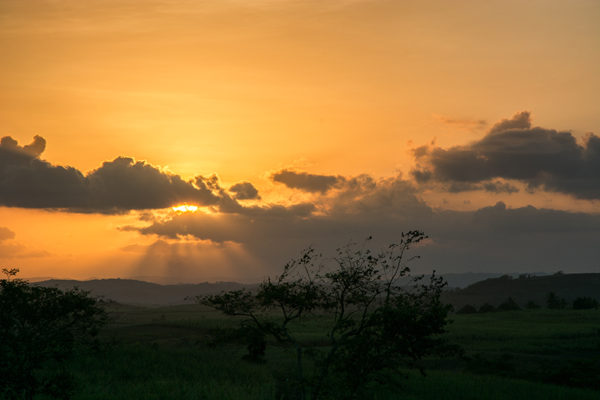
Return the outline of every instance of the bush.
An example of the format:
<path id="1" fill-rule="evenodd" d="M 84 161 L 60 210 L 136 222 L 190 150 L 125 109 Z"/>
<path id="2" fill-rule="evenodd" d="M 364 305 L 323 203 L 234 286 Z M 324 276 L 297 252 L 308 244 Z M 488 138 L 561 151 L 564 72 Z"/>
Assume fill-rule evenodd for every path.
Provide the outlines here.
<path id="1" fill-rule="evenodd" d="M 511 298 L 513 297 L 509 297 L 509 298 L 498 306 L 497 310 L 500 311 L 512 311 L 519 310 L 521 309 L 517 303 Z"/>
<path id="2" fill-rule="evenodd" d="M 597 300 L 593 298 L 589 297 L 578 297 L 580 298 L 576 298 L 573 302 L 573 309 L 596 309 L 600 306 Z"/>
<path id="3" fill-rule="evenodd" d="M 36 287 L 21 279 L 11 279 L 19 270 L 3 268 L 7 278 L 0 280 L 0 356 L 0 399 L 33 399 L 37 392 L 54 397 L 66 398 L 73 389 L 73 385 L 65 366 L 65 362 L 71 354 L 76 343 L 86 341 L 95 336 L 105 319 L 105 313 L 98 305 L 96 300 L 89 297 L 87 293 L 78 290 L 62 291 L 54 288 Z"/>
<path id="4" fill-rule="evenodd" d="M 555 292 L 551 292 L 547 295 L 546 304 L 548 309 L 562 309 L 566 308 L 567 303 L 565 299 L 561 298 L 554 293 Z"/>
<path id="5" fill-rule="evenodd" d="M 402 235 L 400 242 L 391 245 L 385 250 L 377 253 L 367 248 L 351 245 L 338 249 L 330 264 L 325 264 L 322 257 L 310 248 L 300 257 L 287 264 L 279 277 L 265 280 L 256 292 L 240 290 L 198 298 L 200 302 L 222 311 L 226 314 L 244 317 L 245 323 L 251 323 L 264 334 L 273 337 L 279 344 L 293 348 L 296 358 L 294 374 L 283 374 L 285 380 L 278 388 L 286 398 L 310 399 L 329 398 L 367 398 L 367 385 L 391 381 L 383 376 L 389 373 L 397 373 L 399 366 L 418 367 L 422 358 L 444 348 L 441 334 L 445 332 L 449 307 L 441 303 L 440 296 L 445 284 L 441 278 L 433 275 L 426 281 L 423 276 L 411 278 L 412 286 L 409 290 L 405 285 L 410 272 L 405 256 L 409 248 L 426 238 L 422 232 L 412 231 Z M 329 324 L 326 329 L 326 345 L 303 341 L 293 322 L 313 312 L 329 315 Z M 313 363 L 305 363 L 305 356 L 310 356 Z"/>

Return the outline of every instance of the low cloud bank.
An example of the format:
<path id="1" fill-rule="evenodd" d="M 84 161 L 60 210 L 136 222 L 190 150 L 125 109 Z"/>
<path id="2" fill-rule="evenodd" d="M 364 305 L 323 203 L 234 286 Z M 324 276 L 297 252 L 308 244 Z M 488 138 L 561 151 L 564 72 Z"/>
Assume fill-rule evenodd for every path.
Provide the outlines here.
<path id="1" fill-rule="evenodd" d="M 20 146 L 12 137 L 3 137 L 0 142 L 0 205 L 12 207 L 54 209 L 75 212 L 117 213 L 135 210 L 166 208 L 178 203 L 190 202 L 204 206 L 217 205 L 224 201 L 231 201 L 230 197 L 219 187 L 216 177 L 207 178 L 200 176 L 191 181 L 185 181 L 179 176 L 162 171 L 153 165 L 126 157 L 118 157 L 111 161 L 104 162 L 101 167 L 85 175 L 74 167 L 53 165 L 39 158 L 45 148 L 46 142 L 42 137 L 36 136 L 30 145 Z M 246 187 L 246 196 L 250 193 Z"/>
<path id="2" fill-rule="evenodd" d="M 495 191 L 493 187 L 485 187 L 499 178 L 524 182 L 530 191 L 540 189 L 567 194 L 583 199 L 600 199 L 600 137 L 590 134 L 579 144 L 571 132 L 555 130 L 532 126 L 530 113 L 525 111 L 515 114 L 512 118 L 503 120 L 494 125 L 483 138 L 468 145 L 445 148 L 434 146 L 424 146 L 413 150 L 418 165 L 411 173 L 418 183 L 439 183 L 446 184 L 450 191 L 457 191 L 479 189 Z M 513 191 L 517 188 L 501 187 L 502 191 Z"/>
<path id="3" fill-rule="evenodd" d="M 358 241 L 372 234 L 378 244 L 383 245 L 397 240 L 402 231 L 417 229 L 425 231 L 432 239 L 414 251 L 424 257 L 419 266 L 423 271 L 435 268 L 442 272 L 459 271 L 576 271 L 590 271 L 598 268 L 597 261 L 600 257 L 600 215 L 524 207 L 511 209 L 501 202 L 493 206 L 465 212 L 432 209 L 419 198 L 418 191 L 412 183 L 399 177 L 379 180 L 365 175 L 348 179 L 332 194 L 315 197 L 314 202 L 288 206 L 241 207 L 238 211 L 222 214 L 191 213 L 171 216 L 138 229 L 141 234 L 174 239 L 180 237 L 193 238 L 221 243 L 238 243 L 268 273 L 275 273 L 292 256 L 310 244 L 324 250 L 337 248 L 351 240 Z"/>

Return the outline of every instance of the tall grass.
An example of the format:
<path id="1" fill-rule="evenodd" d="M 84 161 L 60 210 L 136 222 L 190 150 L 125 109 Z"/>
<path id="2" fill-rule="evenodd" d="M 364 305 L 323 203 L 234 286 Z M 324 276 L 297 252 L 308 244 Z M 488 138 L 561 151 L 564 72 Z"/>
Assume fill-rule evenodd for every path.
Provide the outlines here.
<path id="1" fill-rule="evenodd" d="M 281 376 L 292 356 L 284 349 L 269 345 L 266 364 L 254 364 L 241 360 L 245 350 L 242 344 L 210 346 L 208 336 L 210 329 L 236 326 L 236 320 L 190 306 L 150 309 L 120 309 L 118 316 L 103 333 L 103 343 L 98 351 L 79 353 L 69 364 L 77 385 L 74 399 L 113 399 L 117 400 L 152 399 L 236 399 L 261 400 L 277 398 L 278 383 L 274 376 Z M 589 389 L 567 387 L 542 382 L 544 378 L 530 372 L 547 362 L 552 366 L 570 366 L 569 362 L 594 358 L 600 349 L 600 311 L 535 310 L 528 311 L 454 316 L 448 339 L 464 347 L 468 360 L 428 360 L 429 369 L 427 377 L 407 370 L 408 378 L 400 380 L 400 386 L 392 389 L 373 387 L 373 398 L 381 400 L 402 399 L 462 400 L 497 399 L 525 400 L 600 399 L 600 392 Z M 297 327 L 305 340 L 321 341 L 323 317 L 302 321 Z M 473 370 L 473 361 L 486 362 L 487 369 Z M 529 380 L 516 379 L 521 374 Z"/>

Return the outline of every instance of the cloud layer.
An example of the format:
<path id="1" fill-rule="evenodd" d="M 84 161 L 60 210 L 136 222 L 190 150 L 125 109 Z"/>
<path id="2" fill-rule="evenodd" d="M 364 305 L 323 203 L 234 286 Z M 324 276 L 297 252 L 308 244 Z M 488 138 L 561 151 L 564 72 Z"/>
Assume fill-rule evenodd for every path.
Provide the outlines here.
<path id="1" fill-rule="evenodd" d="M 212 208 L 210 213 L 145 213 L 140 216 L 140 225 L 123 228 L 160 240 L 144 262 L 151 263 L 154 252 L 173 259 L 166 264 L 191 266 L 203 261 L 206 268 L 219 260 L 216 249 L 225 249 L 238 274 L 252 270 L 254 275 L 276 273 L 283 263 L 306 246 L 313 245 L 326 250 L 372 235 L 380 245 L 396 241 L 402 231 L 417 229 L 424 231 L 432 238 L 417 250 L 425 260 L 420 269 L 424 272 L 434 267 L 442 271 L 595 271 L 600 257 L 600 214 L 580 213 L 526 207 L 512 208 L 501 202 L 473 211 L 435 210 L 422 200 L 423 183 L 443 184 L 446 191 L 455 192 L 480 190 L 495 193 L 512 193 L 518 190 L 515 182 L 526 185 L 530 190 L 545 189 L 588 199 L 600 199 L 600 138 L 590 134 L 584 143 L 578 143 L 572 134 L 531 126 L 529 113 L 524 112 L 495 124 L 482 139 L 468 145 L 444 149 L 433 145 L 415 149 L 418 166 L 412 173 L 413 181 L 398 176 L 380 180 L 369 175 L 347 176 L 323 175 L 285 169 L 271 175 L 273 181 L 310 194 L 309 201 L 271 204 L 260 200 L 259 192 L 252 183 L 243 181 L 228 187 L 222 186 L 217 176 L 198 176 L 188 181 L 145 162 L 119 157 L 86 174 L 72 167 L 54 165 L 40 159 L 47 142 L 37 135 L 31 144 L 22 147 L 10 136 L 0 140 L 0 206 L 58 209 L 74 212 L 114 213 L 165 208 L 180 203 L 191 203 Z M 0 228 L 0 241 L 10 239 L 15 235 L 5 228 Z M 196 249 L 187 255 L 188 243 L 195 243 Z M 214 255 L 209 259 L 202 258 L 210 248 Z"/>
<path id="2" fill-rule="evenodd" d="M 39 158 L 45 147 L 46 141 L 38 135 L 31 144 L 22 147 L 12 137 L 3 137 L 0 142 L 0 205 L 12 207 L 61 209 L 67 211 L 113 213 L 135 210 L 165 208 L 181 202 L 191 202 L 201 205 L 216 205 L 223 199 L 219 189 L 209 178 L 198 177 L 193 181 L 185 181 L 177 175 L 167 173 L 143 161 L 136 161 L 131 158 L 121 157 L 103 163 L 101 167 L 85 175 L 73 167 L 55 166 Z"/>
<path id="3" fill-rule="evenodd" d="M 581 199 L 600 199 L 600 137 L 590 133 L 582 144 L 578 142 L 571 132 L 564 132 L 532 126 L 529 112 L 520 112 L 509 119 L 505 119 L 494 125 L 482 139 L 468 145 L 451 147 L 446 149 L 434 146 L 417 148 L 414 152 L 418 165 L 412 172 L 413 177 L 420 183 L 433 182 L 442 182 L 457 191 L 462 187 L 469 191 L 479 183 L 489 184 L 491 180 L 499 178 L 524 182 L 530 190 L 540 189 L 568 194 Z M 505 191 L 513 191 L 508 187 L 499 187 Z"/>
<path id="4" fill-rule="evenodd" d="M 243 207 L 227 214 L 190 213 L 170 216 L 138 230 L 141 234 L 168 238 L 189 237 L 221 243 L 237 243 L 243 247 L 252 260 L 258 260 L 265 273 L 274 273 L 292 256 L 308 245 L 314 245 L 323 250 L 333 249 L 352 240 L 359 240 L 372 234 L 381 245 L 397 240 L 401 232 L 413 229 L 423 229 L 432 239 L 418 250 L 424 261 L 420 268 L 424 271 L 434 268 L 443 271 L 510 271 L 595 270 L 600 254 L 600 215 L 540 209 L 531 206 L 512 209 L 500 202 L 493 206 L 467 212 L 432 209 L 419 198 L 417 189 L 410 182 L 399 178 L 378 180 L 366 175 L 344 179 L 344 183 L 332 194 L 317 196 L 312 203 L 288 206 Z"/>

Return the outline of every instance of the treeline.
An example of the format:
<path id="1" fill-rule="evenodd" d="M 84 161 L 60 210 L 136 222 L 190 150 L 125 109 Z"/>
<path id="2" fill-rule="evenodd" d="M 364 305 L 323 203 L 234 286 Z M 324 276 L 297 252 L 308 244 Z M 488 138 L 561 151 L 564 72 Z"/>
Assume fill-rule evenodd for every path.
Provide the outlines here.
<path id="1" fill-rule="evenodd" d="M 515 311 L 523 309 L 539 309 L 543 307 L 531 299 L 521 306 L 511 297 L 508 297 L 506 300 L 495 306 L 486 302 L 478 307 L 471 304 L 467 304 L 463 306 L 456 311 L 457 314 L 465 314 L 482 313 L 506 311 Z M 550 309 L 561 309 L 570 308 L 575 310 L 598 309 L 600 304 L 595 298 L 584 296 L 578 297 L 569 304 L 566 299 L 562 298 L 553 292 L 549 292 L 546 297 L 545 308 Z"/>

